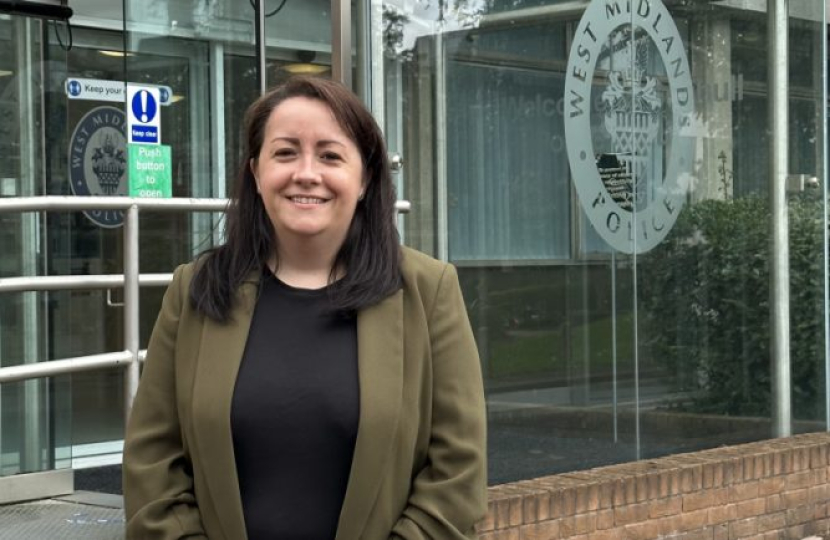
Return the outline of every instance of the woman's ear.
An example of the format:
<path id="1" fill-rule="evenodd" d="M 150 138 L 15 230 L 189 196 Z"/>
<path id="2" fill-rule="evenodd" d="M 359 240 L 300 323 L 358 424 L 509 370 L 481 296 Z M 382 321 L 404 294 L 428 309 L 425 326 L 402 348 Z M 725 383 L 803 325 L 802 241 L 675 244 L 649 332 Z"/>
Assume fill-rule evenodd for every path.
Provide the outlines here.
<path id="1" fill-rule="evenodd" d="M 249 162 L 249 167 L 256 184 L 256 189 L 258 193 L 261 193 L 259 179 L 257 173 L 256 175 L 257 162 L 256 158 L 251 158 Z"/>

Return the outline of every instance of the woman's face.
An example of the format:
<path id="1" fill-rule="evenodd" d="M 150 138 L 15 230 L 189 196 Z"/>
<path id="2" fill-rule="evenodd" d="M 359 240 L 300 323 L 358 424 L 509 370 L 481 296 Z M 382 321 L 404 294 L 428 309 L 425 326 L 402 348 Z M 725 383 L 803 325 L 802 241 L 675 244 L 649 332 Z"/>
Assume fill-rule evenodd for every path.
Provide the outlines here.
<path id="1" fill-rule="evenodd" d="M 323 101 L 302 97 L 287 98 L 273 110 L 265 126 L 263 144 L 258 157 L 252 160 L 250 165 L 257 184 L 257 188 L 281 246 L 289 246 L 295 241 L 314 241 L 320 248 L 338 250 L 345 238 L 364 188 L 364 172 L 360 152 L 335 119 L 330 108 Z"/>

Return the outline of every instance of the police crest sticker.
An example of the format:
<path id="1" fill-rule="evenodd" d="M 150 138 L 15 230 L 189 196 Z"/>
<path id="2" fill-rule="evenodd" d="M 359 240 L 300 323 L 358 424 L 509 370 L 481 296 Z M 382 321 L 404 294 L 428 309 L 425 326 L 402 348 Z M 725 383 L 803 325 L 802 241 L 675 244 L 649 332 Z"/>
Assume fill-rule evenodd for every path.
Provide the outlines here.
<path id="1" fill-rule="evenodd" d="M 126 176 L 127 162 L 124 112 L 111 106 L 99 106 L 86 113 L 76 126 L 70 141 L 69 154 L 70 185 L 73 194 L 77 196 L 126 196 L 128 187 Z M 124 212 L 119 210 L 91 210 L 83 212 L 89 219 L 101 227 L 114 228 L 123 225 Z"/>
<path id="2" fill-rule="evenodd" d="M 694 106 L 692 79 L 683 42 L 669 12 L 660 0 L 592 0 L 579 23 L 570 52 L 565 83 L 565 134 L 568 158 L 580 203 L 595 230 L 613 249 L 630 254 L 647 252 L 663 240 L 674 224 L 685 200 L 694 159 L 694 138 L 692 129 Z"/>

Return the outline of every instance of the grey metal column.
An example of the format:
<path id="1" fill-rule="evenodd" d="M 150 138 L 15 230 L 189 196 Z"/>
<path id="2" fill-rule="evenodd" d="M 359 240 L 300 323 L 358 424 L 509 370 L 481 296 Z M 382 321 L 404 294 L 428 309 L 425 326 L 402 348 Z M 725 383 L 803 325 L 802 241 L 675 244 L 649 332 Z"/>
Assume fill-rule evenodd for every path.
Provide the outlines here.
<path id="1" fill-rule="evenodd" d="M 769 168 L 771 213 L 770 294 L 771 311 L 770 315 L 772 376 L 772 417 L 773 435 L 777 437 L 791 436 L 791 384 L 789 344 L 790 336 L 790 325 L 788 218 L 786 194 L 786 179 L 788 168 L 788 0 L 768 0 L 769 53 L 768 58 L 768 101 L 771 137 L 769 150 L 770 158 Z"/>
<path id="2" fill-rule="evenodd" d="M 42 152 L 42 135 L 38 126 L 42 115 L 41 101 L 37 95 L 41 90 L 35 84 L 43 79 L 37 71 L 43 68 L 37 43 L 35 25 L 43 24 L 28 17 L 13 17 L 15 39 L 18 105 L 19 147 L 20 166 L 19 193 L 25 196 L 34 196 L 38 194 L 37 183 L 41 177 L 38 159 Z M 23 385 L 23 441 L 20 459 L 22 471 L 32 472 L 41 470 L 45 464 L 43 457 L 48 442 L 44 441 L 48 410 L 44 405 L 43 384 L 39 381 L 26 381 Z M 42 360 L 40 323 L 42 311 L 38 302 L 40 296 L 35 293 L 24 294 L 22 305 L 22 325 L 23 363 L 32 364 Z M 12 253 L 11 257 L 20 257 L 23 275 L 33 276 L 38 275 L 38 258 L 40 251 L 40 215 L 33 213 L 21 217 L 20 239 L 23 249 L 17 253 Z"/>
<path id="3" fill-rule="evenodd" d="M 822 97 L 820 109 L 820 114 L 822 115 L 821 130 L 822 137 L 821 141 L 820 162 L 822 166 L 822 199 L 825 203 L 823 215 L 824 305 L 825 351 L 825 430 L 830 431 L 830 305 L 828 295 L 830 291 L 830 250 L 828 250 L 828 213 L 827 209 L 828 193 L 828 183 L 829 175 L 827 146 L 828 140 L 828 84 L 827 61 L 828 51 L 827 40 L 822 37 L 821 44 L 820 70 L 822 71 Z M 822 5 L 821 28 L 827 28 L 828 20 L 828 5 L 825 1 Z"/>
<path id="4" fill-rule="evenodd" d="M 333 79 L 342 83 L 348 88 L 352 88 L 352 47 L 351 24 L 351 0 L 332 0 L 331 4 L 332 18 L 332 73 Z"/>
<path id="5" fill-rule="evenodd" d="M 210 153 L 212 176 L 210 197 L 220 198 L 227 197 L 225 148 L 226 142 L 226 131 L 224 111 L 225 103 L 225 69 L 224 64 L 225 50 L 223 42 L 215 41 L 210 44 L 210 113 L 211 149 Z M 213 245 L 218 245 L 223 242 L 224 236 L 220 223 L 223 217 L 216 214 L 210 214 L 213 231 Z"/>
<path id="6" fill-rule="evenodd" d="M 435 39 L 435 127 L 434 131 L 435 141 L 435 152 L 436 190 L 435 209 L 436 257 L 443 261 L 449 261 L 448 244 L 449 229 L 448 224 L 448 203 L 447 144 L 446 77 L 445 44 L 443 32 L 443 24 L 440 24 Z"/>
<path id="7" fill-rule="evenodd" d="M 133 205 L 126 211 L 124 226 L 124 328 L 125 350 L 131 354 L 130 362 L 124 372 L 125 421 L 129 416 L 139 380 L 139 289 L 139 211 L 137 205 Z"/>
<path id="8" fill-rule="evenodd" d="M 255 54 L 257 70 L 257 81 L 260 94 L 264 94 L 268 86 L 266 66 L 265 19 L 265 10 L 263 5 L 265 0 L 254 0 L 254 5 L 255 15 L 254 19 L 255 33 Z"/>

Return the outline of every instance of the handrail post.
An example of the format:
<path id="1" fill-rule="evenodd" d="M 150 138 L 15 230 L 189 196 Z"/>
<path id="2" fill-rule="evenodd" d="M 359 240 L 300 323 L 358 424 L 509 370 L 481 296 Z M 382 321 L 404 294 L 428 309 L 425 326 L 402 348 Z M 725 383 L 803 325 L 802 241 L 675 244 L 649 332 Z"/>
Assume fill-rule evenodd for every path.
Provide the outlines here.
<path id="1" fill-rule="evenodd" d="M 130 413 L 133 401 L 138 387 L 139 375 L 139 224 L 139 210 L 137 205 L 131 205 L 126 212 L 124 227 L 124 329 L 125 350 L 131 354 L 130 360 L 125 370 L 124 378 L 125 414 L 125 426 Z"/>
<path id="2" fill-rule="evenodd" d="M 790 343 L 790 319 L 788 213 L 785 182 L 788 171 L 788 94 L 789 90 L 788 81 L 788 0 L 768 0 L 768 36 L 768 95 L 770 126 L 769 167 L 770 194 L 771 202 L 770 285 L 771 309 L 770 318 L 772 377 L 772 417 L 773 437 L 789 437 L 792 431 Z"/>

